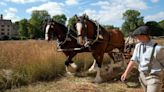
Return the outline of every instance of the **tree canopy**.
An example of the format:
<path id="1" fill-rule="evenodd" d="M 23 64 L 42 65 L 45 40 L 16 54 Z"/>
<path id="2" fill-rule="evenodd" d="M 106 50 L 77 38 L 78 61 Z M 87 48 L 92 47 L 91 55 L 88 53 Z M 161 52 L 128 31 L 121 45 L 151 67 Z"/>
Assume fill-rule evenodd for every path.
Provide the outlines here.
<path id="1" fill-rule="evenodd" d="M 49 13 L 45 10 L 34 10 L 31 15 L 31 16 L 29 20 L 25 19 L 23 19 L 19 21 L 16 23 L 14 24 L 18 24 L 19 27 L 18 28 L 19 37 L 23 39 L 26 38 L 31 38 L 29 39 L 38 38 L 44 38 L 44 29 L 47 23 L 50 19 L 53 19 L 53 20 L 57 22 L 65 25 L 67 20 L 67 16 L 66 18 L 65 14 L 57 15 L 52 16 L 52 18 L 51 17 Z M 141 15 L 139 11 L 135 10 L 128 10 L 123 13 L 123 17 L 124 21 L 121 28 L 125 36 L 126 36 L 131 32 L 132 32 L 138 27 L 142 25 L 146 25 L 150 27 L 151 29 L 151 35 L 156 36 L 164 35 L 164 20 L 162 20 L 159 22 L 153 21 L 149 21 L 144 24 L 144 20 L 143 22 L 144 17 L 142 16 Z M 76 17 L 75 16 L 71 16 L 73 17 L 69 18 L 67 26 L 70 28 L 74 29 L 73 27 L 76 21 Z M 102 25 L 106 28 L 116 28 L 112 25 Z M 88 18 L 89 18 L 89 16 L 85 14 L 84 15 L 82 15 Z"/>
<path id="2" fill-rule="evenodd" d="M 44 20 L 50 19 L 50 16 L 47 11 L 43 10 L 38 10 L 40 11 L 37 10 L 33 11 L 30 19 L 29 20 L 30 25 L 31 23 L 31 27 L 33 27 L 31 31 L 32 31 L 31 34 L 32 32 L 34 37 L 31 38 L 43 38 L 44 36 L 44 32 L 43 28 L 42 28 L 44 24 L 42 24 L 46 21 Z"/>
<path id="3" fill-rule="evenodd" d="M 22 19 L 21 21 L 20 19 L 19 26 L 18 33 L 21 39 L 28 38 L 29 37 L 28 26 L 28 20 L 26 19 Z"/>
<path id="4" fill-rule="evenodd" d="M 162 36 L 164 32 L 164 31 L 158 22 L 154 21 L 148 21 L 148 23 L 147 21 L 145 25 L 149 26 L 150 30 L 150 35 L 153 36 Z"/>
<path id="5" fill-rule="evenodd" d="M 160 27 L 163 29 L 163 36 L 164 34 L 164 20 L 163 20 L 159 22 Z"/>
<path id="6" fill-rule="evenodd" d="M 63 14 L 59 15 L 56 15 L 52 17 L 54 21 L 55 21 L 64 25 L 65 25 L 67 19 L 65 15 Z"/>
<path id="7" fill-rule="evenodd" d="M 138 27 L 142 25 L 144 25 L 143 18 L 145 17 L 140 16 L 140 12 L 136 10 L 128 10 L 124 13 L 123 14 L 123 19 L 125 20 L 123 24 L 122 25 L 122 29 L 123 33 L 127 36 L 130 32 L 132 32 Z"/>

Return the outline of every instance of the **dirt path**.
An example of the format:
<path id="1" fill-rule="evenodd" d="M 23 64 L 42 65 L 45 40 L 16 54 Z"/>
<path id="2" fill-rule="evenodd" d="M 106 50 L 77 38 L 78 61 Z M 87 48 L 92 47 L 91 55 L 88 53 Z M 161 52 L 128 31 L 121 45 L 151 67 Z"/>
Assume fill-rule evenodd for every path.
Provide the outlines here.
<path id="1" fill-rule="evenodd" d="M 26 86 L 19 88 L 8 90 L 4 92 L 143 92 L 141 88 L 140 87 L 138 88 L 127 88 L 127 86 L 121 82 L 119 81 L 103 83 L 99 84 L 95 84 L 91 83 L 92 77 L 80 77 L 69 76 L 61 78 L 60 79 L 49 82 L 40 82 Z"/>

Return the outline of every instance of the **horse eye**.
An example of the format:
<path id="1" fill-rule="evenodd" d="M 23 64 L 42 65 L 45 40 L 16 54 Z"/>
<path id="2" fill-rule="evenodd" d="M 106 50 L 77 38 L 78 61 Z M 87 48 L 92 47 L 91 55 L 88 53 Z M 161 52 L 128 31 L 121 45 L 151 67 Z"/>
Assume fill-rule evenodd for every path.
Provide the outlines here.
<path id="1" fill-rule="evenodd" d="M 54 28 L 54 26 L 52 25 L 49 27 Z"/>

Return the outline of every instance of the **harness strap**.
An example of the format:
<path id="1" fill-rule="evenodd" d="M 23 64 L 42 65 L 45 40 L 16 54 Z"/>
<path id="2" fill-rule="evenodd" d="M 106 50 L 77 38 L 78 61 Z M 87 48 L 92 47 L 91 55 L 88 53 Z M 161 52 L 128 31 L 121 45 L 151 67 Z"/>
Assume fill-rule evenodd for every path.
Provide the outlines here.
<path id="1" fill-rule="evenodd" d="M 153 46 L 152 52 L 151 53 L 150 62 L 148 66 L 148 73 L 150 74 L 152 66 L 152 62 L 154 53 L 155 52 L 155 48 L 157 45 L 157 44 L 156 42 Z"/>
<path id="2" fill-rule="evenodd" d="M 100 29 L 100 25 L 95 21 L 96 27 L 97 25 L 97 29 L 96 32 L 97 30 L 96 39 L 90 44 L 94 44 L 97 40 L 98 41 L 99 36 L 100 32 L 99 34 Z"/>
<path id="3" fill-rule="evenodd" d="M 68 37 L 68 36 L 70 32 L 68 31 L 70 30 L 67 30 L 66 37 L 64 41 L 62 42 L 60 42 L 59 46 L 60 46 L 66 43 L 66 41 L 72 40 Z"/>

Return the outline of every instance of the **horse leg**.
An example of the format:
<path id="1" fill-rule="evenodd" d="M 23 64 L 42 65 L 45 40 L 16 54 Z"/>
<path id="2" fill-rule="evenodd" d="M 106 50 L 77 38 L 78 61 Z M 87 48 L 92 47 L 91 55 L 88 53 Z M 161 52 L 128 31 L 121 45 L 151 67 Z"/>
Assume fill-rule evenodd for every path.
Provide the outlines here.
<path id="1" fill-rule="evenodd" d="M 121 66 L 121 69 L 125 69 L 127 65 L 127 64 L 124 54 L 124 47 L 121 47 L 120 50 L 120 55 L 121 53 L 120 57 L 122 58 Z"/>
<path id="2" fill-rule="evenodd" d="M 88 71 L 91 72 L 95 72 L 98 67 L 98 66 L 95 59 L 94 60 L 94 61 L 92 65 L 89 69 Z"/>
<path id="3" fill-rule="evenodd" d="M 114 63 L 115 58 L 112 53 L 113 52 L 108 52 L 108 55 L 111 61 L 111 58 Z"/>
<path id="4" fill-rule="evenodd" d="M 92 54 L 95 59 L 98 66 L 97 69 L 97 73 L 95 78 L 93 82 L 96 83 L 101 83 L 103 81 L 100 75 L 102 63 L 103 58 L 104 54 L 99 54 L 98 56 L 98 53 L 94 53 Z"/>
<path id="5" fill-rule="evenodd" d="M 108 55 L 110 59 L 110 64 L 107 65 L 109 66 L 108 73 L 112 73 L 113 72 L 114 64 L 114 58 L 111 52 L 108 52 Z"/>
<path id="6" fill-rule="evenodd" d="M 72 58 L 78 53 L 75 52 L 73 52 L 69 54 L 66 61 L 65 62 L 66 70 L 67 74 L 70 74 L 71 75 L 75 73 L 77 68 L 77 66 L 72 60 Z"/>

